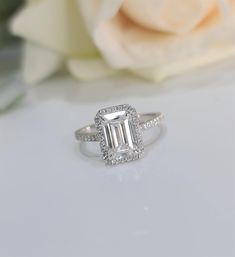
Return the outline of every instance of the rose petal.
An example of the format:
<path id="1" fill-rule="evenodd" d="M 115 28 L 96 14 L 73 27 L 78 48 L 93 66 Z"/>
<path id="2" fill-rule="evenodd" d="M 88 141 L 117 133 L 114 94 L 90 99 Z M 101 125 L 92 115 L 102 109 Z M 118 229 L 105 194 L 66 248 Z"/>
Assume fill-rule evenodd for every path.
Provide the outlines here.
<path id="1" fill-rule="evenodd" d="M 85 60 L 70 59 L 67 64 L 69 70 L 74 77 L 80 80 L 91 80 L 98 79 L 113 75 L 119 72 L 118 71 L 118 70 L 113 69 L 102 59 L 83 59 Z"/>
<path id="2" fill-rule="evenodd" d="M 99 2 L 99 6 L 96 5 L 96 1 L 85 1 L 80 1 L 82 11 L 90 28 L 90 32 L 97 46 L 109 64 L 113 67 L 118 68 L 137 69 L 153 67 L 166 67 L 172 63 L 178 63 L 189 58 L 199 58 L 208 52 L 213 51 L 213 53 L 226 51 L 234 47 L 234 13 L 223 13 L 223 10 L 232 10 L 232 2 L 226 2 L 228 8 L 215 9 L 211 15 L 195 29 L 187 34 L 177 35 L 164 33 L 148 30 L 134 23 L 121 14 L 120 7 L 122 1 L 118 0 L 112 1 L 112 8 L 108 8 L 110 4 L 104 0 Z"/>
<path id="3" fill-rule="evenodd" d="M 125 0 L 98 0 L 100 1 L 92 0 L 89 1 L 85 0 L 77 0 L 78 4 L 80 8 L 87 26 L 92 37 L 96 45 L 103 55 L 106 60 L 114 67 L 121 67 L 130 66 L 133 60 L 129 53 L 124 50 L 121 42 L 120 42 L 123 35 L 119 34 L 123 32 L 119 27 L 122 23 L 122 21 L 118 19 L 119 17 L 118 13 L 124 1 Z"/>
<path id="4" fill-rule="evenodd" d="M 23 76 L 25 81 L 29 84 L 33 84 L 38 82 L 46 78 L 51 75 L 55 72 L 61 67 L 63 59 L 58 53 L 52 50 L 47 49 L 28 42 L 25 46 L 25 52 L 23 60 Z"/>
<path id="5" fill-rule="evenodd" d="M 122 9 L 129 18 L 140 25 L 150 29 L 165 31 L 176 33 L 182 33 L 189 32 L 205 18 L 205 16 L 209 14 L 216 5 L 218 1 L 216 0 L 151 0 L 125 0 Z"/>
<path id="6" fill-rule="evenodd" d="M 224 49 L 220 51 L 215 50 L 215 51 L 206 52 L 204 55 L 201 55 L 190 58 L 176 62 L 168 63 L 167 65 L 159 66 L 154 67 L 146 69 L 136 69 L 132 70 L 132 73 L 149 80 L 157 82 L 160 82 L 169 77 L 177 75 L 191 70 L 197 68 L 217 62 L 227 58 L 231 56 L 235 55 L 235 48 L 227 48 L 229 49 Z"/>
<path id="7" fill-rule="evenodd" d="M 80 12 L 75 0 L 74 1 L 62 0 L 55 0 L 33 1 L 31 4 L 31 0 L 29 5 L 16 15 L 11 24 L 11 29 L 13 33 L 37 44 L 57 51 L 66 55 L 79 57 L 82 56 L 92 56 L 98 54 L 84 26 Z"/>

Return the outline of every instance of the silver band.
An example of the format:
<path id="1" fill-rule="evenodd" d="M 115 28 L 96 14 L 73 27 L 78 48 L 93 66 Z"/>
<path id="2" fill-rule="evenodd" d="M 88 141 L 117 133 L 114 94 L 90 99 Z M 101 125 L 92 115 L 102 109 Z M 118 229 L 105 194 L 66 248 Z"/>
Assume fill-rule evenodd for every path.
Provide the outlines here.
<path id="1" fill-rule="evenodd" d="M 164 117 L 163 114 L 159 113 L 146 113 L 144 114 L 140 114 L 138 115 L 140 120 L 140 126 L 141 130 L 146 130 L 157 126 L 160 125 L 160 124 Z M 97 132 L 94 124 L 90 125 L 89 125 L 75 131 L 75 136 L 78 141 L 89 142 L 98 142 L 99 140 L 98 136 L 98 132 Z"/>

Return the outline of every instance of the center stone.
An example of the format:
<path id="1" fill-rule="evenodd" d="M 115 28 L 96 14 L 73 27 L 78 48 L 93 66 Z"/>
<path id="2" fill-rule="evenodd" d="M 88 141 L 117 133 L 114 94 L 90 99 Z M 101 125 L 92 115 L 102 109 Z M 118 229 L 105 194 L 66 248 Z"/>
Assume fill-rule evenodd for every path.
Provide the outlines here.
<path id="1" fill-rule="evenodd" d="M 117 151 L 122 153 L 126 150 L 127 151 L 134 149 L 133 140 L 133 130 L 129 121 L 127 113 L 124 111 L 120 111 L 113 113 L 107 114 L 103 116 L 103 129 L 105 138 L 106 146 L 113 152 Z"/>

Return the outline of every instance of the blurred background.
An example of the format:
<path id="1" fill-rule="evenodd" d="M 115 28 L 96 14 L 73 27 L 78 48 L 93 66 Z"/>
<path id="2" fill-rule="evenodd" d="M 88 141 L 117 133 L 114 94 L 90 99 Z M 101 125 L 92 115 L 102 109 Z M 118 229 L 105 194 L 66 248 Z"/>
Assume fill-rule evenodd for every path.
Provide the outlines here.
<path id="1" fill-rule="evenodd" d="M 0 0 L 0 113 L 6 110 L 11 107 L 18 102 L 18 100 L 22 98 L 23 94 L 20 87 L 14 87 L 15 82 L 16 78 L 16 74 L 20 65 L 20 58 L 21 40 L 15 37 L 10 33 L 9 28 L 9 21 L 12 16 L 18 9 L 23 4 L 23 0 Z"/>
<path id="2" fill-rule="evenodd" d="M 0 44 L 1 50 L 2 50 L 8 46 L 8 44 L 12 44 L 17 42 L 16 38 L 11 35 L 9 31 L 8 26 L 9 19 L 16 10 L 23 4 L 23 0 L 1 0 L 0 3 Z"/>

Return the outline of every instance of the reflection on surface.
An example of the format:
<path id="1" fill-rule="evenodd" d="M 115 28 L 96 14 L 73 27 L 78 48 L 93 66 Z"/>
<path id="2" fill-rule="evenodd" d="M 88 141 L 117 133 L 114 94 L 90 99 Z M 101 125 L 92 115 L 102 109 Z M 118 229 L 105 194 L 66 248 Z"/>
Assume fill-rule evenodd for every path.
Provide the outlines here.
<path id="1" fill-rule="evenodd" d="M 209 66 L 205 68 L 192 71 L 180 76 L 168 79 L 158 84 L 133 77 L 129 75 L 124 75 L 121 77 L 117 77 L 102 79 L 98 81 L 91 81 L 83 82 L 74 80 L 67 76 L 61 75 L 52 78 L 30 89 L 30 94 L 32 95 L 40 101 L 49 101 L 53 99 L 59 99 L 77 105 L 83 103 L 87 104 L 103 102 L 105 107 L 105 104 L 109 100 L 121 102 L 128 97 L 135 98 L 141 97 L 146 99 L 154 95 L 159 96 L 174 91 L 180 91 L 184 92 L 187 90 L 194 90 L 203 87 L 209 86 L 213 84 L 213 87 L 224 86 L 224 82 L 220 72 L 218 72 L 226 68 L 226 71 L 232 70 L 234 66 L 234 59 L 231 58 L 230 60 Z M 230 72 L 230 78 L 232 82 L 234 79 L 233 72 Z"/>

